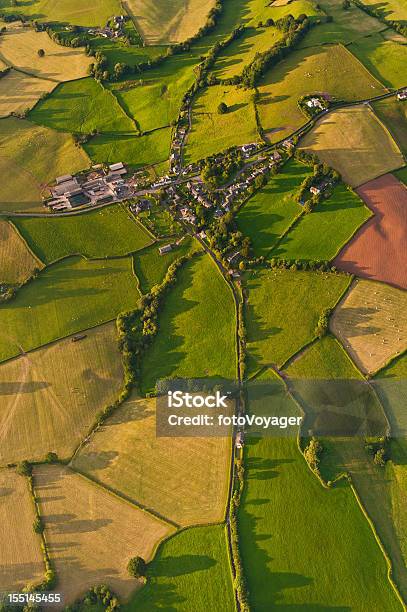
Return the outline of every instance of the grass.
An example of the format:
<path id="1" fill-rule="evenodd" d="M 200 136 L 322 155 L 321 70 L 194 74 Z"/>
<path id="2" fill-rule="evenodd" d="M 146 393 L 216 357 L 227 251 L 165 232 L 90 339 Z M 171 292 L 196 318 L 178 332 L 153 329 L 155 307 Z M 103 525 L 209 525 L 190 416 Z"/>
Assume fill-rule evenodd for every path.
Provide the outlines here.
<path id="1" fill-rule="evenodd" d="M 386 126 L 389 129 L 404 155 L 407 156 L 407 132 L 405 126 L 407 119 L 407 106 L 395 98 L 389 98 L 375 103 L 373 107 L 376 114 L 379 118 Z"/>
<path id="2" fill-rule="evenodd" d="M 222 612 L 234 612 L 235 608 L 229 560 L 227 554 L 227 545 L 225 528 L 222 524 L 185 530 L 164 542 L 148 570 L 149 579 L 147 585 L 138 592 L 124 608 L 125 612 L 136 609 L 141 612 L 148 612 L 161 609 L 166 610 L 175 609 L 179 612 L 205 612 L 209 609 L 218 610 L 221 601 Z"/>
<path id="3" fill-rule="evenodd" d="M 134 168 L 155 164 L 168 160 L 171 140 L 171 128 L 166 128 L 153 131 L 143 136 L 138 136 L 134 134 L 101 134 L 91 139 L 84 147 L 89 156 L 97 163 L 114 163 L 119 159 Z"/>
<path id="4" fill-rule="evenodd" d="M 313 1 L 305 0 L 296 0 L 289 2 L 283 2 L 279 3 L 275 2 L 269 3 L 262 0 L 251 0 L 247 2 L 245 8 L 246 8 L 245 17 L 249 24 L 256 27 L 260 21 L 264 22 L 270 18 L 276 20 L 288 14 L 292 14 L 294 17 L 298 17 L 301 13 L 311 17 L 314 16 L 320 16 L 321 12 Z"/>
<path id="5" fill-rule="evenodd" d="M 170 526 L 113 495 L 73 472 L 68 467 L 57 465 L 42 465 L 35 469 L 35 487 L 45 525 L 45 535 L 50 551 L 50 555 L 58 577 L 58 587 L 63 594 L 65 603 L 71 603 L 86 590 L 96 584 L 108 584 L 121 599 L 127 597 L 141 583 L 130 576 L 126 568 L 128 562 L 131 557 L 139 555 L 148 561 L 152 558 L 156 545 L 173 530 Z"/>
<path id="6" fill-rule="evenodd" d="M 48 80 L 36 78 L 13 69 L 0 79 L 0 118 L 7 117 L 13 113 L 15 114 L 24 113 L 33 107 L 42 96 L 53 90 L 55 86 L 55 82 Z"/>
<path id="7" fill-rule="evenodd" d="M 29 493 L 28 484 L 26 478 L 19 476 L 14 471 L 2 469 L 0 473 L 0 489 L 2 493 L 0 499 L 0 518 L 2 547 L 0 551 L 0 578 L 2 593 L 11 592 L 20 592 L 27 584 L 41 581 L 44 573 L 44 567 L 40 545 L 40 538 L 33 532 L 32 525 L 34 518 L 34 512 L 33 503 Z"/>
<path id="8" fill-rule="evenodd" d="M 138 503 L 183 526 L 223 521 L 228 493 L 231 438 L 211 437 L 163 437 L 156 434 L 156 407 L 154 399 L 133 399 L 126 402 L 93 437 L 90 441 L 74 459 L 73 467 L 115 490 L 119 491 Z"/>
<path id="9" fill-rule="evenodd" d="M 351 108 L 341 109 L 330 114 L 318 122 L 315 126 L 301 141 L 301 146 L 316 153 L 320 159 L 338 170 L 342 175 L 344 181 L 355 187 L 363 184 L 379 176 L 403 166 L 405 162 L 395 142 L 387 131 L 377 119 L 372 111 L 367 106 L 359 106 Z"/>
<path id="10" fill-rule="evenodd" d="M 290 160 L 277 175 L 271 178 L 267 185 L 250 198 L 237 215 L 237 224 L 240 231 L 251 239 L 251 245 L 256 256 L 267 255 L 278 239 L 288 228 L 294 219 L 301 211 L 301 207 L 295 200 L 295 196 L 299 190 L 300 184 L 310 172 L 310 168 L 295 160 Z"/>
<path id="11" fill-rule="evenodd" d="M 330 45 L 296 50 L 289 54 L 287 58 L 267 72 L 259 87 L 260 98 L 258 104 L 260 121 L 270 142 L 276 142 L 288 135 L 300 126 L 305 124 L 308 120 L 297 104 L 299 98 L 305 94 L 321 93 L 326 94 L 339 100 L 353 101 L 367 98 L 384 93 L 384 89 L 351 54 L 346 48 L 340 45 Z"/>
<path id="12" fill-rule="evenodd" d="M 331 328 L 341 341 L 354 361 L 363 372 L 371 374 L 383 367 L 394 355 L 403 352 L 407 343 L 407 297 L 406 292 L 382 283 L 359 279 L 335 311 L 331 321 Z"/>
<path id="13" fill-rule="evenodd" d="M 80 171 L 89 166 L 89 160 L 84 152 L 79 148 L 75 147 L 71 136 L 42 127 L 37 126 L 27 121 L 14 118 L 0 120 L 0 170 L 3 176 L 7 176 L 9 180 L 0 182 L 0 211 L 39 211 L 41 202 L 41 196 L 48 193 L 47 186 L 57 176 Z M 0 83 L 5 80 L 1 78 Z"/>
<path id="14" fill-rule="evenodd" d="M 36 269 L 41 269 L 43 265 L 33 254 L 27 247 L 12 224 L 5 220 L 0 219 L 0 283 L 19 284 L 23 282 L 31 276 Z"/>
<path id="15" fill-rule="evenodd" d="M 134 124 L 124 113 L 112 93 L 91 77 L 60 84 L 47 99 L 40 101 L 30 114 L 29 118 L 36 123 L 60 131 L 81 133 L 88 134 L 95 130 L 99 132 L 111 134 L 134 133 Z"/>
<path id="16" fill-rule="evenodd" d="M 299 272 L 287 270 L 264 270 L 250 274 L 247 279 L 248 304 L 246 312 L 248 363 L 249 374 L 270 363 L 281 365 L 304 345 L 314 338 L 315 330 L 319 317 L 323 310 L 334 305 L 345 289 L 349 281 L 348 276 L 311 272 Z"/>
<path id="17" fill-rule="evenodd" d="M 254 106 L 250 92 L 230 86 L 216 85 L 207 88 L 200 94 L 196 98 L 192 108 L 192 128 L 189 134 L 185 151 L 185 163 L 190 163 L 222 151 L 230 147 L 258 141 Z M 218 113 L 218 107 L 221 102 L 226 103 L 229 108 L 228 112 L 224 114 Z"/>
<path id="18" fill-rule="evenodd" d="M 385 0 L 380 6 L 380 10 L 385 18 L 391 20 L 396 20 L 404 22 L 407 20 L 407 8 L 403 0 Z M 375 0 L 365 0 L 364 4 L 373 6 L 371 8 L 379 8 Z"/>
<path id="19" fill-rule="evenodd" d="M 401 169 L 395 172 L 394 174 L 399 181 L 405 185 L 407 185 L 407 166 L 406 166 Z"/>
<path id="20" fill-rule="evenodd" d="M 84 332 L 86 337 L 74 343 L 70 337 L 0 365 L 0 393 L 2 399 L 0 413 L 0 438 L 1 442 L 0 459 L 1 464 L 27 459 L 42 460 L 49 451 L 56 452 L 59 457 L 68 458 L 93 424 L 99 411 L 117 398 L 122 386 L 123 372 L 114 322 Z"/>
<path id="21" fill-rule="evenodd" d="M 187 235 L 179 246 L 163 256 L 159 254 L 158 247 L 167 244 L 168 240 L 161 241 L 160 245 L 156 243 L 145 248 L 134 256 L 134 269 L 140 284 L 140 291 L 145 294 L 149 292 L 153 286 L 161 283 L 169 266 L 177 259 L 182 256 L 200 249 L 199 244 Z"/>
<path id="22" fill-rule="evenodd" d="M 46 32 L 36 32 L 33 28 L 21 27 L 15 27 L 7 30 L 1 37 L 0 50 L 0 57 L 5 63 L 35 76 L 57 81 L 67 81 L 86 76 L 88 67 L 91 61 L 85 54 L 83 49 L 79 50 L 61 46 L 54 42 Z M 38 56 L 38 49 L 42 49 L 46 54 L 42 57 Z"/>
<path id="23" fill-rule="evenodd" d="M 403 68 L 407 60 L 407 49 L 406 45 L 396 41 L 384 38 L 384 35 L 374 34 L 356 41 L 347 48 L 363 63 L 370 72 L 386 86 L 392 88 L 398 88 L 406 85 L 405 72 Z"/>
<path id="24" fill-rule="evenodd" d="M 151 244 L 153 239 L 141 225 L 137 223 L 124 205 L 113 205 L 97 211 L 93 211 L 77 216 L 42 218 L 31 217 L 14 219 L 15 223 L 31 248 L 46 265 L 69 255 L 80 254 L 88 258 L 122 256 L 139 250 Z"/>
<path id="25" fill-rule="evenodd" d="M 21 289 L 13 300 L 0 306 L 0 323 L 4 331 L 0 341 L 0 361 L 18 354 L 23 350 L 28 351 L 66 336 L 113 319 L 120 312 L 134 307 L 139 297 L 136 281 L 132 273 L 130 258 L 105 261 L 87 261 L 79 257 L 74 257 L 62 261 L 47 268 L 39 275 L 37 279 Z"/>
<path id="26" fill-rule="evenodd" d="M 190 3 L 185 0 L 179 0 L 169 3 L 165 0 L 143 0 L 140 3 L 135 0 L 129 0 L 129 6 L 134 16 L 138 29 L 146 43 L 158 45 L 163 44 L 181 42 L 189 38 L 197 33 L 201 26 L 205 24 L 207 16 L 210 10 L 215 4 L 214 0 L 193 0 Z"/>
<path id="27" fill-rule="evenodd" d="M 334 188 L 332 196 L 318 204 L 310 214 L 303 215 L 299 223 L 294 226 L 272 252 L 271 255 L 294 260 L 331 260 L 354 233 L 371 215 L 370 211 L 353 191 L 348 190 L 344 184 L 341 183 Z"/>
<path id="28" fill-rule="evenodd" d="M 151 346 L 145 354 L 141 368 L 141 390 L 145 392 L 153 390 L 158 380 L 166 378 L 183 377 L 203 378 L 208 377 L 220 377 L 235 379 L 236 370 L 235 327 L 235 309 L 232 294 L 212 260 L 206 255 L 197 255 L 178 272 L 176 285 L 166 297 L 158 322 L 159 330 Z M 222 351 L 219 351 L 219 336 L 222 336 Z"/>
<path id="29" fill-rule="evenodd" d="M 299 610 L 347 609 L 358 610 L 370 609 L 402 610 L 387 578 L 387 567 L 381 551 L 348 485 L 344 483 L 330 490 L 324 489 L 308 468 L 298 449 L 294 436 L 290 438 L 269 437 L 248 439 L 245 446 L 246 485 L 239 513 L 240 548 L 248 584 L 251 606 L 257 610 L 269 610 L 271 604 L 276 611 L 288 608 Z M 256 411 L 256 386 L 249 390 L 250 409 Z M 282 402 L 287 406 L 287 396 L 281 387 Z M 296 406 L 288 406 L 291 415 Z"/>
<path id="30" fill-rule="evenodd" d="M 108 20 L 113 15 L 119 15 L 122 11 L 120 4 L 117 0 L 101 0 L 96 6 L 92 4 L 84 5 L 82 0 L 69 0 L 62 3 L 58 0 L 34 0 L 29 3 L 25 3 L 21 5 L 14 5 L 12 0 L 1 0 L 0 5 L 1 9 L 6 13 L 21 14 L 27 15 L 34 19 L 41 21 L 53 21 L 83 26 L 104 26 Z"/>

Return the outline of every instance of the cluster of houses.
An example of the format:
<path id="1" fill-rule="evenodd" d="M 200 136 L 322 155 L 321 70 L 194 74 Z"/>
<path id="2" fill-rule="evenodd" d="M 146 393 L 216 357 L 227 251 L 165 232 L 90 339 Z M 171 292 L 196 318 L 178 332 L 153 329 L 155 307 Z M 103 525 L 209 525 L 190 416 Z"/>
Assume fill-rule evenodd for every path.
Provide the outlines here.
<path id="1" fill-rule="evenodd" d="M 88 33 L 92 35 L 99 36 L 106 38 L 117 38 L 123 35 L 124 31 L 124 25 L 126 18 L 123 14 L 118 16 L 114 16 L 111 24 L 108 22 L 105 27 L 101 28 L 89 28 Z"/>
<path id="2" fill-rule="evenodd" d="M 56 185 L 51 188 L 52 198 L 44 202 L 44 206 L 55 212 L 67 210 L 84 205 L 93 205 L 124 200 L 132 195 L 131 189 L 122 177 L 128 172 L 121 161 L 110 165 L 106 173 L 101 165 L 94 166 L 91 172 L 78 177 L 67 175 L 61 176 L 56 178 Z"/>
<path id="3" fill-rule="evenodd" d="M 325 178 L 317 185 L 311 186 L 310 189 L 310 193 L 314 195 L 319 195 L 323 193 L 327 188 L 333 185 L 333 181 L 329 178 Z"/>
<path id="4" fill-rule="evenodd" d="M 171 172 L 178 174 L 181 172 L 182 166 L 182 149 L 187 131 L 187 127 L 181 124 L 178 124 L 174 133 L 171 146 L 170 165 Z"/>

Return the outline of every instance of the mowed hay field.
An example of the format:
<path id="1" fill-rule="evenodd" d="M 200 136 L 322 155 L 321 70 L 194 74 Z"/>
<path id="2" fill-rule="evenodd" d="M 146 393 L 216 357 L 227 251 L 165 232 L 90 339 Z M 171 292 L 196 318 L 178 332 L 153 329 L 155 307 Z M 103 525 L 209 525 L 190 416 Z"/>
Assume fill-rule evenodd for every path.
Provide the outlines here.
<path id="1" fill-rule="evenodd" d="M 254 106 L 250 92 L 230 86 L 222 85 L 216 85 L 207 88 L 197 96 L 192 108 L 192 127 L 189 134 L 185 150 L 185 162 L 189 163 L 219 152 L 231 147 L 260 140 L 257 131 Z M 228 112 L 224 114 L 219 114 L 218 107 L 221 102 L 226 103 L 229 108 Z"/>
<path id="2" fill-rule="evenodd" d="M 334 305 L 348 286 L 349 278 L 345 275 L 315 272 L 302 272 L 287 270 L 265 270 L 253 273 L 247 278 L 246 287 L 248 295 L 248 303 L 246 310 L 247 343 L 249 374 L 268 364 L 282 365 L 286 360 L 314 338 L 319 317 L 323 310 Z"/>
<path id="3" fill-rule="evenodd" d="M 196 34 L 200 28 L 205 24 L 208 13 L 215 4 L 215 0 L 174 0 L 170 2 L 166 0 L 143 0 L 139 3 L 135 0 L 129 0 L 129 6 L 135 19 L 139 31 L 147 44 L 153 45 L 181 42 Z"/>
<path id="4" fill-rule="evenodd" d="M 4 330 L 0 340 L 0 361 L 19 354 L 22 350 L 28 351 L 63 337 L 114 319 L 121 312 L 135 307 L 140 295 L 137 288 L 137 282 L 132 272 L 131 258 L 91 261 L 87 261 L 79 257 L 72 257 L 48 267 L 39 274 L 35 281 L 22 288 L 13 300 L 0 306 L 0 324 Z"/>
<path id="5" fill-rule="evenodd" d="M 59 0 L 34 0 L 28 4 L 20 5 L 15 5 L 9 0 L 2 0 L 1 5 L 2 10 L 6 13 L 30 15 L 34 19 L 41 21 L 53 21 L 82 26 L 104 26 L 110 17 L 121 14 L 122 9 L 118 0 L 99 0 L 97 4 L 89 3 L 88 5 L 81 0 L 71 0 L 62 2 Z"/>
<path id="6" fill-rule="evenodd" d="M 41 549 L 41 538 L 33 532 L 32 525 L 35 517 L 33 503 L 29 492 L 27 479 L 10 470 L 0 469 L 0 532 L 1 536 L 0 559 L 0 588 L 2 593 L 9 592 L 19 592 L 30 583 L 40 582 L 43 578 L 45 570 Z"/>
<path id="7" fill-rule="evenodd" d="M 86 257 L 101 257 L 122 256 L 139 250 L 151 244 L 153 240 L 152 236 L 135 220 L 133 216 L 125 206 L 120 204 L 107 207 L 76 216 L 41 218 L 31 217 L 14 219 L 19 230 L 35 253 L 47 264 L 69 255 L 80 254 Z"/>
<path id="8" fill-rule="evenodd" d="M 147 561 L 151 560 L 157 544 L 174 530 L 171 526 L 115 496 L 64 466 L 43 465 L 36 468 L 34 472 L 34 481 L 50 555 L 55 567 L 58 578 L 58 590 L 64 594 L 64 603 L 68 604 L 92 586 L 100 584 L 108 584 L 123 600 L 141 583 L 130 577 L 126 567 L 130 558 L 139 555 Z"/>
<path id="9" fill-rule="evenodd" d="M 295 196 L 299 190 L 301 183 L 310 173 L 311 169 L 303 164 L 295 160 L 290 160 L 277 175 L 271 177 L 267 185 L 255 193 L 240 210 L 236 218 L 238 227 L 242 233 L 250 238 L 254 252 L 258 256 L 267 254 L 279 238 L 288 228 L 297 215 L 301 214 L 301 207 L 295 200 Z"/>
<path id="10" fill-rule="evenodd" d="M 74 173 L 84 169 L 90 165 L 90 161 L 81 148 L 75 147 L 71 135 L 56 132 L 52 130 L 34 125 L 27 121 L 14 118 L 0 119 L 0 171 L 3 176 L 7 176 L 7 180 L 2 181 L 0 185 L 0 211 L 34 211 L 43 210 L 41 206 L 41 196 L 48 193 L 47 185 L 57 176 L 69 173 Z M 0 78 L 0 87 L 4 80 Z"/>
<path id="11" fill-rule="evenodd" d="M 32 108 L 43 95 L 52 91 L 57 84 L 53 81 L 36 78 L 12 69 L 0 79 L 0 118 L 7 117 L 14 113 L 23 113 Z"/>
<path id="12" fill-rule="evenodd" d="M 49 451 L 57 453 L 60 458 L 68 458 L 95 421 L 97 413 L 117 398 L 123 383 L 123 374 L 115 324 L 110 323 L 81 333 L 86 337 L 75 342 L 68 338 L 7 362 L 0 365 L 0 465 L 25 459 L 42 460 Z"/>
<path id="13" fill-rule="evenodd" d="M 407 260 L 406 247 L 407 225 L 407 188 L 390 173 L 363 185 L 356 191 L 372 211 L 374 215 L 355 235 L 334 260 L 334 264 L 339 268 L 362 277 L 386 282 L 407 290 Z"/>
<path id="14" fill-rule="evenodd" d="M 299 221 L 285 236 L 271 254 L 283 258 L 295 260 L 331 260 L 351 237 L 358 228 L 371 216 L 371 212 L 357 195 L 348 189 L 342 182 L 334 188 L 332 196 L 328 200 L 323 200 L 314 208 L 310 214 L 304 214 Z"/>
<path id="15" fill-rule="evenodd" d="M 249 591 L 249 598 L 252 609 L 270 610 L 270 602 L 275 602 L 276 609 L 309 610 L 335 609 L 340 610 L 365 610 L 376 609 L 401 612 L 402 608 L 388 580 L 386 562 L 368 523 L 363 515 L 349 486 L 343 482 L 332 489 L 325 489 L 309 469 L 299 450 L 294 432 L 292 437 L 279 437 L 247 438 L 245 446 L 246 484 L 239 510 L 239 544 Z M 249 409 L 256 414 L 256 386 L 249 387 Z M 281 385 L 282 400 L 287 403 L 285 388 Z M 299 409 L 293 403 L 290 415 Z"/>
<path id="16" fill-rule="evenodd" d="M 386 126 L 389 129 L 403 153 L 407 156 L 407 130 L 406 126 L 407 118 L 407 105 L 395 98 L 389 98 L 375 103 L 373 107 L 376 114 L 379 118 Z"/>
<path id="17" fill-rule="evenodd" d="M 33 274 L 34 270 L 43 268 L 43 263 L 32 254 L 12 224 L 6 220 L 0 218 L 0 283 L 18 284 L 23 282 Z"/>
<path id="18" fill-rule="evenodd" d="M 395 88 L 399 88 L 406 85 L 405 72 L 405 67 L 407 60 L 407 47 L 405 43 L 405 38 L 401 37 L 401 41 L 390 38 L 388 34 L 398 36 L 392 29 L 378 34 L 373 34 L 356 41 L 349 45 L 349 50 L 364 64 L 371 74 L 388 87 Z"/>
<path id="19" fill-rule="evenodd" d="M 36 32 L 33 28 L 21 27 L 8 29 L 0 38 L 0 58 L 7 64 L 35 76 L 56 81 L 64 81 L 71 80 L 86 76 L 88 67 L 91 62 L 90 58 L 86 56 L 83 49 L 80 50 L 59 45 L 52 40 L 46 32 Z M 46 54 L 41 58 L 38 53 L 39 48 Z"/>
<path id="20" fill-rule="evenodd" d="M 389 133 L 377 119 L 373 112 L 366 105 L 350 108 L 340 109 L 319 120 L 315 126 L 301 141 L 301 147 L 318 155 L 320 159 L 336 169 L 341 173 L 344 181 L 355 187 L 363 184 L 383 174 L 404 166 L 405 162 L 395 142 Z"/>
<path id="21" fill-rule="evenodd" d="M 362 280 L 356 280 L 348 293 L 337 307 L 330 321 L 330 328 L 340 340 L 353 360 L 363 372 L 371 374 L 383 367 L 392 357 L 404 351 L 407 347 L 407 292 L 378 282 Z"/>
<path id="22" fill-rule="evenodd" d="M 155 399 L 135 399 L 126 402 L 92 437 L 73 461 L 73 467 L 165 517 L 183 526 L 202 523 L 219 522 L 224 520 L 229 481 L 231 439 L 218 437 L 158 437 L 156 431 Z"/>
<path id="23" fill-rule="evenodd" d="M 235 321 L 235 307 L 231 290 L 221 275 L 216 265 L 208 255 L 196 255 L 178 271 L 176 285 L 167 293 L 158 321 L 158 333 L 145 353 L 141 366 L 141 387 L 143 394 L 153 390 L 158 380 L 166 378 L 183 377 L 203 378 L 208 377 L 221 377 L 234 379 L 236 374 Z M 219 350 L 219 338 L 222 338 L 222 350 Z"/>
<path id="24" fill-rule="evenodd" d="M 220 605 L 223 612 L 235 612 L 235 607 L 229 557 L 228 559 L 225 525 L 212 525 L 184 530 L 169 539 L 162 544 L 154 559 L 148 568 L 148 581 L 145 587 L 139 590 L 127 605 L 122 608 L 126 611 L 151 612 L 155 610 L 177 610 L 177 612 L 205 612 L 209 610 L 218 610 Z"/>
<path id="25" fill-rule="evenodd" d="M 320 93 L 343 100 L 350 101 L 363 99 L 384 93 L 384 89 L 352 55 L 346 48 L 340 45 L 329 45 L 298 50 L 294 51 L 285 59 L 268 71 L 259 86 L 260 96 L 258 106 L 260 121 L 266 135 L 272 143 L 280 140 L 308 121 L 307 117 L 299 108 L 297 102 L 302 95 Z"/>

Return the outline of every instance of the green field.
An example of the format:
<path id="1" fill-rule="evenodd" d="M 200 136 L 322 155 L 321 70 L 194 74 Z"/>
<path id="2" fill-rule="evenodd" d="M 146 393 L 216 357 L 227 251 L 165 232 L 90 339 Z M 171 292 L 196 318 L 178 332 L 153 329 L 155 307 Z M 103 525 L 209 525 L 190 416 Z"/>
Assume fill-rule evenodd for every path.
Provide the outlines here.
<path id="1" fill-rule="evenodd" d="M 0 169 L 3 176 L 7 176 L 7 180 L 2 181 L 0 187 L 0 211 L 39 211 L 41 203 L 41 195 L 49 193 L 45 186 L 57 176 L 80 171 L 88 167 L 90 162 L 85 153 L 79 148 L 75 147 L 70 135 L 34 125 L 27 121 L 14 118 L 0 120 Z"/>
<path id="2" fill-rule="evenodd" d="M 341 183 L 335 187 L 332 196 L 318 204 L 311 213 L 303 215 L 298 223 L 288 233 L 270 255 L 293 260 L 331 260 L 348 241 L 358 228 L 371 216 L 371 212 L 354 192 L 349 190 Z"/>
<path id="3" fill-rule="evenodd" d="M 117 0 L 101 0 L 95 5 L 91 3 L 86 5 L 80 0 L 69 0 L 62 2 L 59 0 L 34 0 L 18 4 L 14 3 L 13 0 L 0 0 L 0 9 L 6 13 L 27 15 L 34 19 L 41 21 L 46 21 L 67 22 L 74 25 L 87 26 L 104 26 L 111 16 L 120 14 L 122 10 L 120 4 Z"/>
<path id="4" fill-rule="evenodd" d="M 250 26 L 257 26 L 260 21 L 264 22 L 269 18 L 276 20 L 290 13 L 296 18 L 301 14 L 305 14 L 308 16 L 320 16 L 322 12 L 318 9 L 316 4 L 311 0 L 299 0 L 275 2 L 266 2 L 263 0 L 251 0 L 245 3 L 246 10 L 244 16 Z"/>
<path id="5" fill-rule="evenodd" d="M 407 166 L 406 166 L 401 169 L 394 172 L 394 175 L 397 177 L 399 181 L 403 183 L 407 186 Z"/>
<path id="6" fill-rule="evenodd" d="M 18 354 L 23 350 L 28 351 L 60 338 L 113 319 L 120 312 L 134 307 L 139 297 L 136 280 L 132 273 L 131 258 L 105 261 L 87 261 L 79 257 L 73 257 L 53 265 L 44 270 L 35 281 L 22 288 L 14 299 L 0 307 L 0 325 L 4 331 L 0 340 L 0 361 Z"/>
<path id="7" fill-rule="evenodd" d="M 196 97 L 192 109 L 192 128 L 189 134 L 185 151 L 185 163 L 190 163 L 222 151 L 232 146 L 242 145 L 246 143 L 255 142 L 259 139 L 257 131 L 254 106 L 252 99 L 253 94 L 248 91 L 230 86 L 216 85 L 207 88 Z M 228 112 L 224 114 L 219 114 L 218 107 L 221 102 L 226 103 L 229 108 Z"/>
<path id="8" fill-rule="evenodd" d="M 134 219 L 124 205 L 113 205 L 99 210 L 75 216 L 47 218 L 15 218 L 15 224 L 31 248 L 40 258 L 46 264 L 53 262 L 66 256 L 80 254 L 88 258 L 101 258 L 115 256 L 121 256 L 141 249 L 152 243 L 153 239 L 145 229 L 138 223 Z"/>
<path id="9" fill-rule="evenodd" d="M 199 244 L 188 236 L 187 236 L 178 247 L 169 252 L 164 255 L 160 255 L 158 250 L 159 246 L 168 244 L 168 239 L 145 248 L 134 256 L 134 269 L 140 283 L 140 291 L 147 294 L 153 286 L 161 283 L 170 264 L 180 257 L 185 255 L 190 252 L 200 249 Z"/>
<path id="10" fill-rule="evenodd" d="M 379 118 L 386 126 L 390 131 L 403 153 L 407 156 L 407 131 L 406 127 L 407 115 L 407 106 L 405 102 L 399 101 L 395 98 L 389 98 L 378 102 L 373 105 L 374 111 Z"/>
<path id="11" fill-rule="evenodd" d="M 252 609 L 263 611 L 272 609 L 313 610 L 402 610 L 387 578 L 387 569 L 384 557 L 348 485 L 342 484 L 331 490 L 324 489 L 308 468 L 298 449 L 296 438 L 267 437 L 248 439 L 245 447 L 246 485 L 239 513 L 240 547 L 249 589 Z M 256 385 L 249 390 L 250 410 L 256 412 Z M 283 386 L 280 392 L 287 403 Z M 292 405 L 290 415 L 297 407 Z"/>
<path id="12" fill-rule="evenodd" d="M 276 142 L 283 138 L 308 121 L 306 117 L 297 104 L 299 98 L 305 94 L 323 93 L 340 100 L 351 101 L 363 99 L 384 93 L 384 89 L 361 65 L 346 48 L 340 45 L 330 45 L 296 50 L 290 53 L 288 57 L 267 72 L 259 87 L 260 96 L 258 106 L 261 124 L 271 142 Z"/>
<path id="13" fill-rule="evenodd" d="M 26 356 L 18 357 L 0 365 L 0 393 L 1 397 L 0 420 L 0 463 L 4 464 L 25 459 L 42 460 L 49 451 L 57 452 L 59 458 L 68 458 L 93 424 L 97 414 L 103 407 L 117 398 L 123 383 L 123 374 L 115 324 L 109 323 L 84 332 L 85 337 L 76 343 L 68 338 L 39 349 Z"/>
<path id="14" fill-rule="evenodd" d="M 253 195 L 239 212 L 236 219 L 239 230 L 250 237 L 253 250 L 256 256 L 266 255 L 280 237 L 288 228 L 296 216 L 301 213 L 301 208 L 294 198 L 299 189 L 301 183 L 310 172 L 310 168 L 295 160 L 290 160 L 277 175 L 272 177 L 266 186 Z"/>
<path id="15" fill-rule="evenodd" d="M 380 10 L 385 18 L 389 20 L 397 20 L 405 23 L 407 19 L 407 7 L 404 0 L 386 0 L 378 7 L 375 0 L 364 0 L 364 3 L 373 7 Z"/>
<path id="16" fill-rule="evenodd" d="M 404 67 L 407 61 L 407 46 L 399 42 L 384 39 L 382 35 L 378 34 L 373 34 L 351 44 L 348 48 L 366 67 L 370 72 L 386 86 L 392 88 L 398 88 L 406 85 L 405 71 Z"/>
<path id="17" fill-rule="evenodd" d="M 133 133 L 135 129 L 133 121 L 126 116 L 112 93 L 91 77 L 65 83 L 58 86 L 47 99 L 40 101 L 30 114 L 29 118 L 36 123 L 61 131 L 76 133 L 90 134 L 94 129 L 98 132 L 118 135 L 122 134 Z"/>
<path id="18" fill-rule="evenodd" d="M 141 589 L 123 609 L 128 612 L 136 609 L 141 612 L 151 612 L 155 610 L 177 610 L 177 612 L 205 612 L 218 609 L 221 601 L 222 612 L 235 612 L 230 565 L 227 553 L 227 543 L 224 525 L 211 526 L 189 529 L 177 534 L 162 544 L 148 571 L 149 580 L 147 585 Z"/>
<path id="19" fill-rule="evenodd" d="M 311 131 L 307 133 L 301 141 L 301 147 L 316 153 L 321 160 L 340 172 L 345 182 L 355 187 L 359 186 L 390 171 L 400 168 L 405 164 L 404 160 L 398 147 L 388 131 L 383 127 L 369 107 L 362 105 L 349 108 L 340 109 L 319 120 Z"/>
<path id="20" fill-rule="evenodd" d="M 208 437 L 167 437 L 156 434 L 156 399 L 134 399 L 127 400 L 101 429 L 96 432 L 73 461 L 74 468 L 162 516 L 182 526 L 220 522 L 224 520 L 228 493 L 231 450 L 231 438 L 214 436 Z"/>
<path id="21" fill-rule="evenodd" d="M 314 272 L 300 272 L 288 270 L 264 270 L 252 273 L 247 279 L 248 305 L 246 309 L 247 343 L 249 374 L 263 366 L 272 363 L 280 365 L 307 343 L 313 340 L 318 319 L 323 310 L 334 305 L 349 283 L 348 276 Z"/>
<path id="22" fill-rule="evenodd" d="M 157 381 L 164 378 L 179 377 L 222 377 L 234 379 L 236 371 L 235 332 L 235 309 L 232 294 L 212 260 L 206 255 L 196 256 L 178 272 L 176 285 L 167 296 L 158 321 L 159 329 L 158 334 L 144 356 L 141 369 L 141 387 L 144 392 L 153 390 Z M 222 337 L 222 350 L 219 352 L 219 337 Z"/>

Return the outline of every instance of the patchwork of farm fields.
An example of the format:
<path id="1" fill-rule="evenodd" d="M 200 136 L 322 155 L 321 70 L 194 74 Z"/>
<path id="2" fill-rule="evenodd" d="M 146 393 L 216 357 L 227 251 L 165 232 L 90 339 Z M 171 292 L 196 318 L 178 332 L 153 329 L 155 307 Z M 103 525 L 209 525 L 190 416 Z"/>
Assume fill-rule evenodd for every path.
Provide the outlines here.
<path id="1" fill-rule="evenodd" d="M 0 464 L 27 459 L 42 460 L 48 452 L 56 452 L 60 458 L 68 458 L 93 424 L 97 415 L 102 408 L 115 400 L 123 384 L 122 361 L 114 322 L 83 332 L 79 341 L 68 338 L 54 343 L 0 365 L 0 393 L 1 397 L 0 418 Z"/>
<path id="2" fill-rule="evenodd" d="M 375 178 L 406 165 L 399 149 L 390 134 L 377 119 L 373 112 L 366 105 L 338 110 L 319 120 L 315 126 L 301 141 L 301 147 L 317 154 L 319 158 L 339 171 L 345 181 L 354 187 L 361 185 Z"/>
<path id="3" fill-rule="evenodd" d="M 0 282 L 15 284 L 21 283 L 28 279 L 35 271 L 43 267 L 42 262 L 37 259 L 29 249 L 12 224 L 5 220 L 0 219 Z"/>

